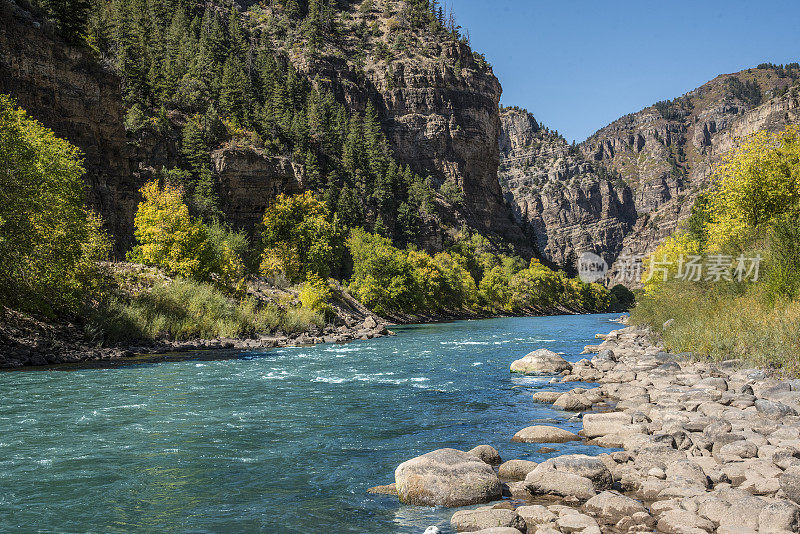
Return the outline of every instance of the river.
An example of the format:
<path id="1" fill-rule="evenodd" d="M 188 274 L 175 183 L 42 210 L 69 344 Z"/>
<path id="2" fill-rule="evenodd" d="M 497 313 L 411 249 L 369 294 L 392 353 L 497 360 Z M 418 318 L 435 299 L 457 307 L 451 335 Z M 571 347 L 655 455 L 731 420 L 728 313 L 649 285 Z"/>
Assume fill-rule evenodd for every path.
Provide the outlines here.
<path id="1" fill-rule="evenodd" d="M 539 421 L 577 431 L 581 424 L 568 421 L 570 414 L 531 402 L 530 394 L 538 388 L 569 389 L 581 384 L 548 384 L 546 380 L 509 374 L 510 362 L 537 348 L 549 348 L 576 362 L 583 346 L 620 325 L 609 321 L 619 314 L 494 319 L 396 327 L 397 336 L 344 344 L 231 353 L 219 360 L 200 353 L 176 362 L 5 372 L 0 377 L 0 531 L 151 532 L 421 533 L 428 525 L 437 525 L 446 533 L 453 510 L 400 505 L 394 496 L 367 495 L 367 487 L 393 482 L 394 467 L 406 459 L 444 446 L 465 450 L 486 443 L 498 449 L 504 460 L 516 458 L 539 461 L 558 454 L 601 451 L 577 442 L 553 445 L 559 452 L 541 455 L 536 444 L 510 443 L 513 433 Z"/>

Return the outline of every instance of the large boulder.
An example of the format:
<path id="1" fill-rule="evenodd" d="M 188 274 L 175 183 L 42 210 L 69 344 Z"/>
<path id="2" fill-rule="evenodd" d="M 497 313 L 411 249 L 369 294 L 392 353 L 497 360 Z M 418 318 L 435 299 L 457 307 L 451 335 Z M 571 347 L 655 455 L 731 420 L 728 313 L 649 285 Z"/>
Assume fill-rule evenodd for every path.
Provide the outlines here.
<path id="1" fill-rule="evenodd" d="M 539 464 L 534 470 L 534 472 L 556 471 L 569 473 L 581 476 L 591 480 L 595 488 L 607 488 L 611 486 L 613 482 L 612 473 L 602 460 L 598 457 L 579 454 L 572 454 L 551 458 Z"/>
<path id="2" fill-rule="evenodd" d="M 640 512 L 648 512 L 641 502 L 635 500 L 615 492 L 608 491 L 604 491 L 590 499 L 583 505 L 583 509 L 603 522 L 609 524 L 615 524 L 625 517 L 629 517 Z"/>
<path id="3" fill-rule="evenodd" d="M 586 501 L 596 494 L 591 480 L 585 477 L 562 471 L 551 470 L 539 471 L 535 469 L 525 478 L 525 485 L 530 493 L 534 495 L 551 495 L 563 497 L 573 497 L 579 500 Z"/>
<path id="4" fill-rule="evenodd" d="M 501 464 L 499 467 L 498 473 L 501 479 L 511 481 L 517 481 L 524 480 L 528 473 L 534 470 L 538 464 L 536 462 L 524 460 L 514 459 Z"/>
<path id="5" fill-rule="evenodd" d="M 517 513 L 512 510 L 504 509 L 497 509 L 490 507 L 483 507 L 471 510 L 461 510 L 455 513 L 451 519 L 451 527 L 458 532 L 475 532 L 491 528 L 502 527 L 515 528 L 519 530 L 525 530 L 525 522 Z"/>
<path id="6" fill-rule="evenodd" d="M 517 432 L 512 438 L 512 442 L 535 443 L 563 443 L 571 441 L 577 441 L 581 439 L 578 435 L 564 429 L 556 427 L 543 425 L 535 425 L 523 429 Z"/>
<path id="7" fill-rule="evenodd" d="M 404 462 L 398 466 L 395 472 L 395 482 L 400 502 L 415 505 L 457 507 L 489 502 L 500 499 L 502 495 L 502 485 L 491 466 L 471 454 L 453 449 L 439 449 Z"/>
<path id="8" fill-rule="evenodd" d="M 511 365 L 511 372 L 520 373 L 527 375 L 547 375 L 558 374 L 563 371 L 572 369 L 572 365 L 559 355 L 552 351 L 545 349 L 538 349 L 515 361 Z"/>

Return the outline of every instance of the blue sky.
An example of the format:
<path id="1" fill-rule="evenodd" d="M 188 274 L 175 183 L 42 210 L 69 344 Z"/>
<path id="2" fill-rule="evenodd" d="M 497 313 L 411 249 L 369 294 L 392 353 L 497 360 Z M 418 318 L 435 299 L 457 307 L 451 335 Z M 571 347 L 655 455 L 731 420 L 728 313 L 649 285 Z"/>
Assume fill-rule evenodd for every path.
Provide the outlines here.
<path id="1" fill-rule="evenodd" d="M 598 129 L 624 114 L 637 111 L 659 100 L 674 98 L 723 73 L 735 72 L 764 62 L 781 63 L 800 61 L 800 1 L 776 0 L 663 0 L 659 1 L 541 0 L 446 0 L 454 7 L 458 23 L 469 30 L 473 48 L 487 56 L 503 86 L 502 104 L 528 108 L 539 121 L 560 132 L 569 140 L 581 141 Z"/>

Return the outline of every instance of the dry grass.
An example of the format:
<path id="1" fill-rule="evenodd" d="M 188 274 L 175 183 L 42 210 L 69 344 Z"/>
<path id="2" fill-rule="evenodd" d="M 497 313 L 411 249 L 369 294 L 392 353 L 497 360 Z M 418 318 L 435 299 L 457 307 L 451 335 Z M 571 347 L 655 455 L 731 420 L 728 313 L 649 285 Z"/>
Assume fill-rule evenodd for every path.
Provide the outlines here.
<path id="1" fill-rule="evenodd" d="M 631 313 L 631 321 L 635 324 L 649 324 L 660 334 L 666 347 L 673 352 L 691 352 L 718 360 L 737 358 L 756 366 L 779 369 L 787 375 L 800 376 L 800 302 L 792 301 L 772 302 L 761 288 L 753 287 L 743 294 L 728 293 L 723 291 L 701 290 L 697 286 L 677 284 L 664 285 L 656 296 L 643 297 Z M 671 318 L 675 322 L 665 329 L 663 324 Z"/>

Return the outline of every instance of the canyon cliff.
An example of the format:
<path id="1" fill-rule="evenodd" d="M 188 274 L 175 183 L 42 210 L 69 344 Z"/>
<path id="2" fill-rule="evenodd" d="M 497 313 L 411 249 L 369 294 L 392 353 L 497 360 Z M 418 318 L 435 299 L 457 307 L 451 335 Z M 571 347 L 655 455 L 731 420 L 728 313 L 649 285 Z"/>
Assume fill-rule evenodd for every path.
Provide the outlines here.
<path id="1" fill-rule="evenodd" d="M 485 235 L 499 245 L 510 242 L 522 254 L 531 255 L 532 250 L 505 202 L 497 179 L 500 85 L 490 66 L 459 37 L 433 36 L 426 30 L 399 30 L 407 6 L 404 2 L 368 0 L 344 3 L 334 14 L 337 36 L 315 47 L 304 41 L 303 28 L 286 17 L 284 6 L 240 2 L 242 26 L 246 29 L 251 46 L 268 50 L 280 63 L 289 64 L 312 88 L 329 91 L 348 113 L 362 113 L 372 104 L 396 162 L 429 179 L 434 189 L 434 215 L 420 222 L 420 241 L 427 250 L 440 251 L 464 228 Z M 143 124 L 132 124 L 130 98 L 125 105 L 124 81 L 110 64 L 87 46 L 64 43 L 42 15 L 23 1 L 0 0 L 3 16 L 0 25 L 0 91 L 11 94 L 29 114 L 80 148 L 85 156 L 89 204 L 102 215 L 121 255 L 132 243 L 132 225 L 142 183 L 183 163 L 182 129 L 193 116 L 179 106 L 166 109 L 165 125 L 154 127 L 158 110 L 144 110 Z M 226 135 L 208 146 L 209 162 L 220 210 L 231 225 L 255 234 L 264 210 L 278 194 L 299 192 L 312 186 L 306 180 L 305 161 L 296 155 Z M 461 192 L 456 199 L 448 198 L 441 190 L 446 182 Z M 227 3 L 209 4 L 226 17 Z M 402 47 L 395 45 L 399 34 L 405 40 Z"/>
<path id="2" fill-rule="evenodd" d="M 138 200 L 138 184 L 132 173 L 123 119 L 125 111 L 122 103 L 119 78 L 109 69 L 102 67 L 85 48 L 64 43 L 44 21 L 12 2 L 0 0 L 0 93 L 9 94 L 34 118 L 81 149 L 85 159 L 88 202 L 90 207 L 102 215 L 109 231 L 126 245 L 130 244 L 131 227 Z"/>

